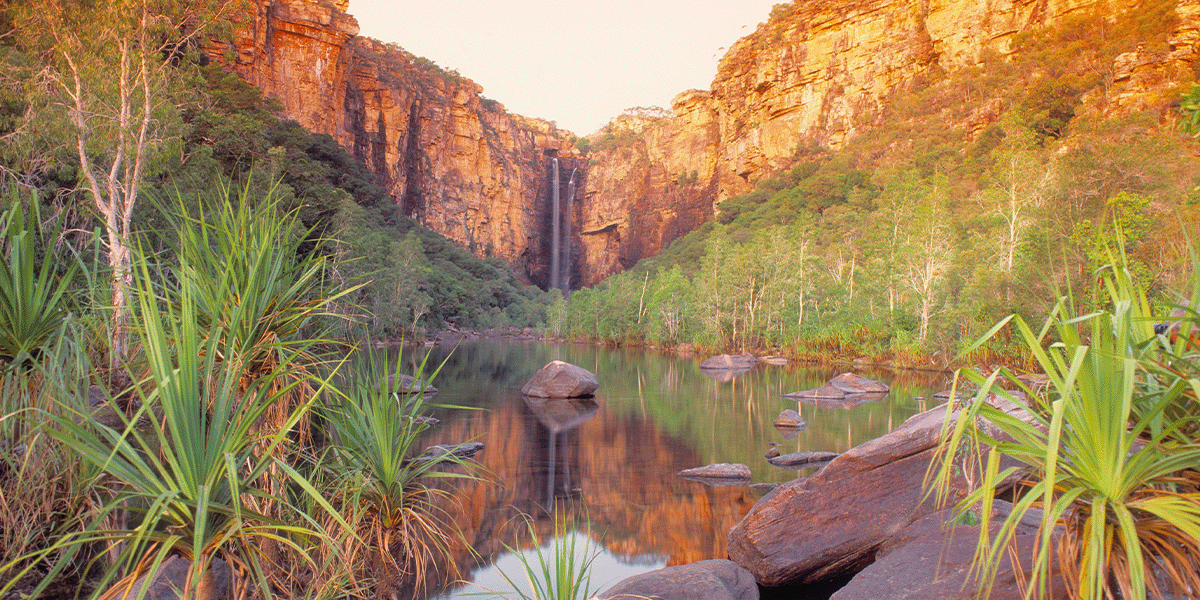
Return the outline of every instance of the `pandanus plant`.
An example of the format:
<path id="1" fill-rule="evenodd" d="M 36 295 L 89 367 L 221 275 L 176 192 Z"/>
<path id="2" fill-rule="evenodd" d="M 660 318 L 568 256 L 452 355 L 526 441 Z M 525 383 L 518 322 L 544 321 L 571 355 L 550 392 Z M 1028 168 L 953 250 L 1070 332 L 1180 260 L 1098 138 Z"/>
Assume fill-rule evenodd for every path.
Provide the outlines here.
<path id="1" fill-rule="evenodd" d="M 406 384 L 399 354 L 391 369 L 383 352 L 371 348 L 369 342 L 344 367 L 342 383 L 323 412 L 334 440 L 327 463 L 336 477 L 332 488 L 338 494 L 337 503 L 355 524 L 355 535 L 344 537 L 351 547 L 347 555 L 358 565 L 362 585 L 372 589 L 376 597 L 391 598 L 403 587 L 424 585 L 430 565 L 453 564 L 449 557 L 456 534 L 445 520 L 436 502 L 446 493 L 432 483 L 441 478 L 472 478 L 472 474 L 444 467 L 463 464 L 452 452 L 417 457 L 418 441 L 431 422 L 423 413 L 431 407 L 424 392 L 441 367 L 424 379 L 425 361 L 417 370 L 413 384 Z"/>
<path id="2" fill-rule="evenodd" d="M 1197 399 L 1200 383 L 1196 349 L 1154 333 L 1154 317 L 1143 293 L 1132 283 L 1119 255 L 1103 274 L 1106 308 L 1079 314 L 1068 295 L 1036 332 L 1019 317 L 1010 318 L 1022 341 L 1050 382 L 1043 392 L 1020 383 L 1021 395 L 1002 391 L 999 380 L 1020 381 L 1004 369 L 988 375 L 964 370 L 959 374 L 980 386 L 978 394 L 966 405 L 946 407 L 962 414 L 946 428 L 936 479 L 944 498 L 965 455 L 985 455 L 981 485 L 958 504 L 961 509 L 991 514 L 994 499 L 1014 476 L 1020 480 L 1013 509 L 997 528 L 981 527 L 973 567 L 982 597 L 986 597 L 998 570 L 1013 545 L 1020 520 L 1030 518 L 1040 523 L 1032 565 L 1024 591 L 1029 598 L 1050 597 L 1053 580 L 1059 575 L 1070 598 L 1142 600 L 1147 597 L 1195 597 L 1200 590 L 1200 448 L 1195 434 L 1200 411 Z M 994 408 L 991 393 L 1007 397 L 1028 411 L 1024 419 Z M 1194 312 L 1188 312 L 1181 325 L 1188 331 L 1198 326 Z M 1015 461 L 1015 466 L 1001 468 L 1002 457 Z M 1194 307 L 1200 287 L 1190 290 Z"/>
<path id="3" fill-rule="evenodd" d="M 252 582 L 261 597 L 271 597 L 272 575 L 280 572 L 273 560 L 283 551 L 316 571 L 303 544 L 331 543 L 312 516 L 294 506 L 299 498 L 350 528 L 298 470 L 289 447 L 308 416 L 314 396 L 306 370 L 313 340 L 298 333 L 330 299 L 319 286 L 320 261 L 298 252 L 294 216 L 279 215 L 274 200 L 252 203 L 244 196 L 233 207 L 227 194 L 219 199 L 216 218 L 177 218 L 179 241 L 171 267 L 156 264 L 140 248 L 135 262 L 136 326 L 140 339 L 140 360 L 131 367 L 140 377 L 135 387 L 137 412 L 115 427 L 96 422 L 82 411 L 60 418 L 50 434 L 98 471 L 90 484 L 101 508 L 75 531 L 69 531 L 29 562 L 58 551 L 61 555 L 42 587 L 71 565 L 74 551 L 107 545 L 109 561 L 97 589 L 118 595 L 130 590 L 135 580 L 173 554 L 192 560 L 190 587 L 217 557 L 233 566 L 242 596 Z M 140 420 L 154 425 L 139 428 Z"/>

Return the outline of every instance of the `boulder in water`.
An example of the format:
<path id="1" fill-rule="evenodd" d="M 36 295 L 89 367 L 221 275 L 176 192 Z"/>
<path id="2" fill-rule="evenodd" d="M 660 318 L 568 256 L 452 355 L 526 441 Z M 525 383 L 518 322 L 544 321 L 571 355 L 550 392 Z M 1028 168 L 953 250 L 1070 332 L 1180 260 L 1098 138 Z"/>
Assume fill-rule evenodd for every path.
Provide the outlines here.
<path id="1" fill-rule="evenodd" d="M 712 357 L 704 361 L 699 365 L 700 369 L 709 371 L 732 370 L 748 370 L 760 361 L 751 354 L 734 355 L 726 354 L 716 356 Z"/>
<path id="2" fill-rule="evenodd" d="M 792 409 L 786 409 L 778 415 L 773 424 L 776 428 L 781 429 L 787 428 L 796 429 L 802 429 L 806 427 L 807 423 L 798 412 Z"/>
<path id="3" fill-rule="evenodd" d="M 547 398 L 567 398 L 592 396 L 599 386 L 596 375 L 581 367 L 561 361 L 556 360 L 548 364 L 536 373 L 520 390 L 523 395 Z"/>

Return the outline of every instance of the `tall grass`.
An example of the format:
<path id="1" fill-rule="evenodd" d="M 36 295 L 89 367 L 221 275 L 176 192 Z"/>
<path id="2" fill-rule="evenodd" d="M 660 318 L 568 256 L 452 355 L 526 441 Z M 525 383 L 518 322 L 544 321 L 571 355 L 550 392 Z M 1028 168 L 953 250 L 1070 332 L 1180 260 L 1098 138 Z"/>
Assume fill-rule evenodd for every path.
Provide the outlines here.
<path id="1" fill-rule="evenodd" d="M 60 526 L 77 515 L 90 513 L 93 505 L 81 483 L 88 476 L 79 458 L 46 435 L 55 426 L 54 417 L 63 413 L 60 405 L 73 412 L 86 409 L 90 362 L 73 315 L 74 296 L 69 283 L 80 263 L 67 255 L 65 261 L 55 261 L 54 248 L 63 229 L 58 219 L 42 219 L 36 195 L 31 195 L 27 206 L 16 191 L 0 217 L 0 349 L 0 582 L 18 578 L 21 573 L 43 571 L 51 563 L 62 558 L 62 553 L 52 553 L 44 560 L 28 557 L 31 553 L 51 546 Z"/>
<path id="2" fill-rule="evenodd" d="M 1015 538 L 1018 523 L 1027 516 L 1040 522 L 1032 569 L 1024 590 L 1028 597 L 1048 598 L 1054 572 L 1061 574 L 1071 597 L 1086 598 L 1194 597 L 1200 589 L 1200 447 L 1195 435 L 1200 408 L 1196 403 L 1200 384 L 1195 347 L 1154 333 L 1151 306 L 1117 257 L 1102 276 L 1107 306 L 1081 315 L 1068 295 L 1037 331 L 1019 317 L 1011 319 L 1019 338 L 1051 382 L 1044 394 L 1020 385 L 1020 395 L 1000 390 L 1000 376 L 1018 380 L 1003 369 L 986 376 L 965 370 L 959 374 L 980 386 L 980 391 L 945 432 L 936 480 L 945 499 L 962 458 L 978 451 L 986 456 L 984 475 L 979 487 L 958 504 L 964 510 L 975 507 L 990 515 L 994 497 L 1003 490 L 1010 475 L 1021 479 L 1014 508 L 994 534 L 983 526 L 973 565 L 984 597 Z M 1028 413 L 1024 419 L 998 409 L 996 395 L 1017 403 Z M 1185 319 L 1183 339 L 1197 323 L 1194 310 Z M 1020 465 L 1001 469 L 1000 459 L 1006 457 Z M 1193 307 L 1200 288 L 1190 290 Z"/>
<path id="3" fill-rule="evenodd" d="M 539 546 L 531 553 L 523 553 L 505 544 L 505 549 L 517 557 L 521 564 L 523 577 L 530 591 L 526 593 L 510 574 L 501 571 L 501 576 L 515 591 L 516 596 L 523 600 L 586 600 L 596 591 L 591 585 L 591 565 L 599 555 L 599 550 L 588 555 L 587 550 L 589 536 L 584 533 L 570 531 L 565 516 L 558 516 L 555 520 L 553 532 L 554 539 L 546 550 Z M 531 538 L 536 543 L 537 535 L 532 521 L 526 516 L 526 524 Z M 580 548 L 580 539 L 585 540 Z"/>

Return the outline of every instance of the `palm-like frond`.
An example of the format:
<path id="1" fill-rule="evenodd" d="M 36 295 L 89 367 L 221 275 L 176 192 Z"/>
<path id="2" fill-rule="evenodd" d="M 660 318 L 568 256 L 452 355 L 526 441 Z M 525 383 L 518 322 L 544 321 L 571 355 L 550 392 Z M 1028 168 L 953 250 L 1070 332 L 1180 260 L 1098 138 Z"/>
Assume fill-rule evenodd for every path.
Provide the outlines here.
<path id="1" fill-rule="evenodd" d="M 1120 268 L 1115 266 L 1106 279 L 1110 309 L 1071 317 L 1068 302 L 1063 301 L 1037 333 L 1018 317 L 1013 321 L 1021 339 L 1051 382 L 1044 397 L 1025 387 L 1019 396 L 999 390 L 998 374 L 961 373 L 981 386 L 979 393 L 946 430 L 936 479 L 945 495 L 954 477 L 954 465 L 964 452 L 987 452 L 988 464 L 983 482 L 959 504 L 964 510 L 975 505 L 989 513 L 994 496 L 1011 476 L 1022 476 L 1025 486 L 1010 515 L 994 534 L 982 527 L 975 563 L 980 592 L 985 596 L 1023 517 L 1040 508 L 1040 533 L 1027 592 L 1031 597 L 1047 597 L 1053 571 L 1060 571 L 1072 597 L 1145 599 L 1148 589 L 1155 595 L 1170 593 L 1185 597 L 1200 589 L 1200 491 L 1194 469 L 1200 464 L 1200 444 L 1183 434 L 1196 417 L 1196 403 L 1186 394 L 1193 386 L 1162 380 L 1162 364 L 1179 365 L 1146 341 L 1154 337 L 1148 305 Z M 993 393 L 1007 396 L 1025 408 L 1024 418 L 996 408 Z M 1000 470 L 1000 456 L 1015 459 L 1021 466 Z"/>

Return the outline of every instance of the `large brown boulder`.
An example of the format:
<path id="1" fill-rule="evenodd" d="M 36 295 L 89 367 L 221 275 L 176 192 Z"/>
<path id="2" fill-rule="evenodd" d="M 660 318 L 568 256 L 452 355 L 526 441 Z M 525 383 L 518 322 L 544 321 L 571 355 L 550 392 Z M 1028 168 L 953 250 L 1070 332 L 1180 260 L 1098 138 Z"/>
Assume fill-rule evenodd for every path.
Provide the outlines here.
<path id="1" fill-rule="evenodd" d="M 600 595 L 603 600 L 617 599 L 652 598 L 659 600 L 758 600 L 759 592 L 755 580 L 749 572 L 729 560 L 717 559 L 671 567 L 633 576 L 621 581 Z"/>
<path id="2" fill-rule="evenodd" d="M 830 600 L 875 600 L 883 598 L 898 600 L 971 600 L 976 598 L 977 580 L 968 577 L 979 535 L 979 526 L 954 525 L 954 510 L 946 509 L 931 514 L 911 525 L 889 540 L 880 548 L 875 561 L 832 596 Z M 992 600 L 1022 600 L 1023 596 L 1012 560 L 1013 553 L 1005 553 L 989 593 Z M 1036 527 L 1018 526 L 1015 553 L 1020 559 L 1022 572 L 1028 574 L 1032 566 L 1030 559 L 1037 533 Z M 1061 579 L 1054 581 L 1052 598 L 1067 598 Z M 1000 520 L 994 520 L 989 524 L 994 536 L 999 530 Z"/>
<path id="3" fill-rule="evenodd" d="M 877 547 L 912 523 L 935 509 L 933 501 L 925 498 L 924 479 L 934 453 L 945 417 L 945 407 L 937 407 L 912 417 L 894 431 L 841 454 L 812 477 L 787 483 L 763 497 L 730 532 L 729 557 L 752 572 L 761 584 L 772 587 L 793 583 L 811 583 L 857 572 L 873 560 Z M 1027 415 L 1018 405 L 992 397 L 992 402 L 1012 414 Z"/>
<path id="4" fill-rule="evenodd" d="M 596 375 L 581 367 L 561 361 L 556 360 L 548 364 L 536 373 L 521 389 L 521 394 L 538 397 L 549 398 L 567 398 L 592 396 L 599 386 Z"/>

